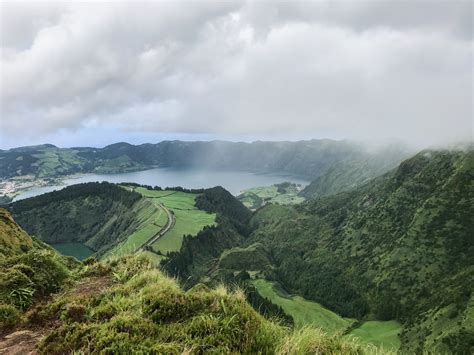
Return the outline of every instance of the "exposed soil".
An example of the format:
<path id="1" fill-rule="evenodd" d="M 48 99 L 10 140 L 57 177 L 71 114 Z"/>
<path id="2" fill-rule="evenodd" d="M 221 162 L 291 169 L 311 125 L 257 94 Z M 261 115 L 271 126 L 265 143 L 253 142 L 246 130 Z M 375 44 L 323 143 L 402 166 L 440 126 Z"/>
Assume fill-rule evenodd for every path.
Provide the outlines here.
<path id="1" fill-rule="evenodd" d="M 113 281 L 109 274 L 104 276 L 101 276 L 88 279 L 83 281 L 79 283 L 66 294 L 68 295 L 72 295 L 76 297 L 85 298 L 95 296 L 101 293 L 105 289 L 111 286 Z"/>

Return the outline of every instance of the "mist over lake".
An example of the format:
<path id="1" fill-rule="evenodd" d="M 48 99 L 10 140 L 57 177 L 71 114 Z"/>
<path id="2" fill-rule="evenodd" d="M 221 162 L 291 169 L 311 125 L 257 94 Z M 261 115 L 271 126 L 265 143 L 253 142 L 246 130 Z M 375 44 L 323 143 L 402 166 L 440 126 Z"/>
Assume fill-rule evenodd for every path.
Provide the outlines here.
<path id="1" fill-rule="evenodd" d="M 132 182 L 147 185 L 166 187 L 170 187 L 181 186 L 187 188 L 207 188 L 217 186 L 222 186 L 234 195 L 238 195 L 242 190 L 253 187 L 262 186 L 267 186 L 287 181 L 303 185 L 307 185 L 309 181 L 302 177 L 294 175 L 281 173 L 256 173 L 240 171 L 226 171 L 188 168 L 184 169 L 168 168 L 155 168 L 150 170 L 113 174 L 87 174 L 64 179 L 62 185 L 47 186 L 34 188 L 20 192 L 14 199 L 15 201 L 35 196 L 63 188 L 71 185 L 89 182 L 100 182 L 105 181 L 113 183 Z"/>

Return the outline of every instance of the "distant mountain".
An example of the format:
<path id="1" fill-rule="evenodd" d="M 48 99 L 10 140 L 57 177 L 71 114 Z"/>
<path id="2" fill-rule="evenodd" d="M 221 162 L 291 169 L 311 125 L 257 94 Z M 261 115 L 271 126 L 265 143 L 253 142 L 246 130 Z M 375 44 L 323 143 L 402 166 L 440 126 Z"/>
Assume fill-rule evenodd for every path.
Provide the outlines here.
<path id="1" fill-rule="evenodd" d="M 231 283 L 235 275 L 244 271 L 251 272 L 278 282 L 288 291 L 318 302 L 344 316 L 361 319 L 398 320 L 404 325 L 401 335 L 402 352 L 473 353 L 474 347 L 474 150 L 464 151 L 426 150 L 403 162 L 395 169 L 350 191 L 315 199 L 294 207 L 288 206 L 268 205 L 256 211 L 243 232 L 230 240 L 211 235 L 184 242 L 181 252 L 176 254 L 164 266 L 170 272 L 187 280 L 217 282 L 223 279 Z M 240 260 L 257 260 L 254 245 L 259 245 L 259 260 L 264 269 L 256 271 L 254 262 L 248 264 L 251 269 L 245 270 Z M 245 257 L 246 249 L 254 254 Z M 229 261 L 229 255 L 238 257 Z"/>
<path id="2" fill-rule="evenodd" d="M 336 141 L 324 139 L 293 142 L 263 142 L 259 141 L 251 143 L 217 141 L 203 142 L 165 141 L 155 144 L 132 145 L 127 143 L 116 143 L 103 148 L 58 148 L 52 145 L 46 145 L 16 148 L 0 152 L 0 178 L 4 179 L 24 175 L 32 175 L 38 178 L 50 178 L 68 174 L 93 172 L 104 173 L 112 173 L 146 169 L 152 167 L 199 167 L 258 172 L 281 172 L 299 175 L 312 179 L 323 175 L 337 165 L 357 164 L 368 161 L 379 162 L 371 169 L 371 173 L 364 172 L 364 177 L 372 177 L 377 173 L 393 167 L 408 155 L 404 149 L 397 148 L 379 153 L 372 153 L 362 145 L 346 141 Z M 381 158 L 387 154 L 391 156 L 385 160 Z"/>

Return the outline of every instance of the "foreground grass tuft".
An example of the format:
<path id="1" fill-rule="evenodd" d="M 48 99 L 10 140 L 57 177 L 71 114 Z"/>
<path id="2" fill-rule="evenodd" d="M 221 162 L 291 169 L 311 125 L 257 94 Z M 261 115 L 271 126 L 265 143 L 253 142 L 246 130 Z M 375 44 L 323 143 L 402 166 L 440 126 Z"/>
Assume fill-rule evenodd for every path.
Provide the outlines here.
<path id="1" fill-rule="evenodd" d="M 41 312 L 43 316 L 61 324 L 47 335 L 39 345 L 40 353 L 53 354 L 76 352 L 82 353 L 164 353 L 168 354 L 197 353 L 259 353 L 266 354 L 323 353 L 334 354 L 338 353 L 357 354 L 367 353 L 366 348 L 349 339 L 328 336 L 313 328 L 305 328 L 294 333 L 290 329 L 261 317 L 246 301 L 242 290 L 231 291 L 222 285 L 213 290 L 201 284 L 187 291 L 183 291 L 175 280 L 168 277 L 154 267 L 152 262 L 142 254 L 109 261 L 100 268 L 110 271 L 110 275 L 111 286 L 88 297 L 81 297 L 73 292 L 66 292 Z M 86 262 L 89 269 L 97 263 Z"/>

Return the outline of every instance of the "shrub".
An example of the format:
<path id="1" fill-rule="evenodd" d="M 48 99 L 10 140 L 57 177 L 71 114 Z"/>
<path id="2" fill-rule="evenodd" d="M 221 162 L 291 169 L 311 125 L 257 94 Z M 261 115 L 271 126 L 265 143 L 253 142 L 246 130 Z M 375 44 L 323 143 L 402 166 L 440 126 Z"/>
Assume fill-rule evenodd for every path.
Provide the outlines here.
<path id="1" fill-rule="evenodd" d="M 0 304 L 0 330 L 3 330 L 8 329 L 14 326 L 18 323 L 20 319 L 20 315 L 17 309 L 14 307 L 10 305 Z"/>
<path id="2" fill-rule="evenodd" d="M 87 312 L 87 308 L 83 305 L 73 303 L 69 305 L 68 305 L 65 311 L 64 310 L 61 316 L 62 319 L 70 320 L 75 322 L 79 322 L 83 320 Z"/>
<path id="3" fill-rule="evenodd" d="M 54 251 L 43 250 L 39 251 L 34 251 L 4 260 L 3 264 L 10 269 L 16 270 L 19 269 L 27 270 L 31 274 L 30 278 L 34 286 L 32 286 L 39 295 L 46 295 L 58 291 L 65 279 L 68 277 L 69 273 L 66 267 L 61 263 L 60 258 Z"/>
<path id="4" fill-rule="evenodd" d="M 9 293 L 8 298 L 11 303 L 17 307 L 22 310 L 24 310 L 30 307 L 33 302 L 33 300 L 34 290 L 30 288 L 26 287 L 24 288 L 18 288 L 13 290 Z"/>

